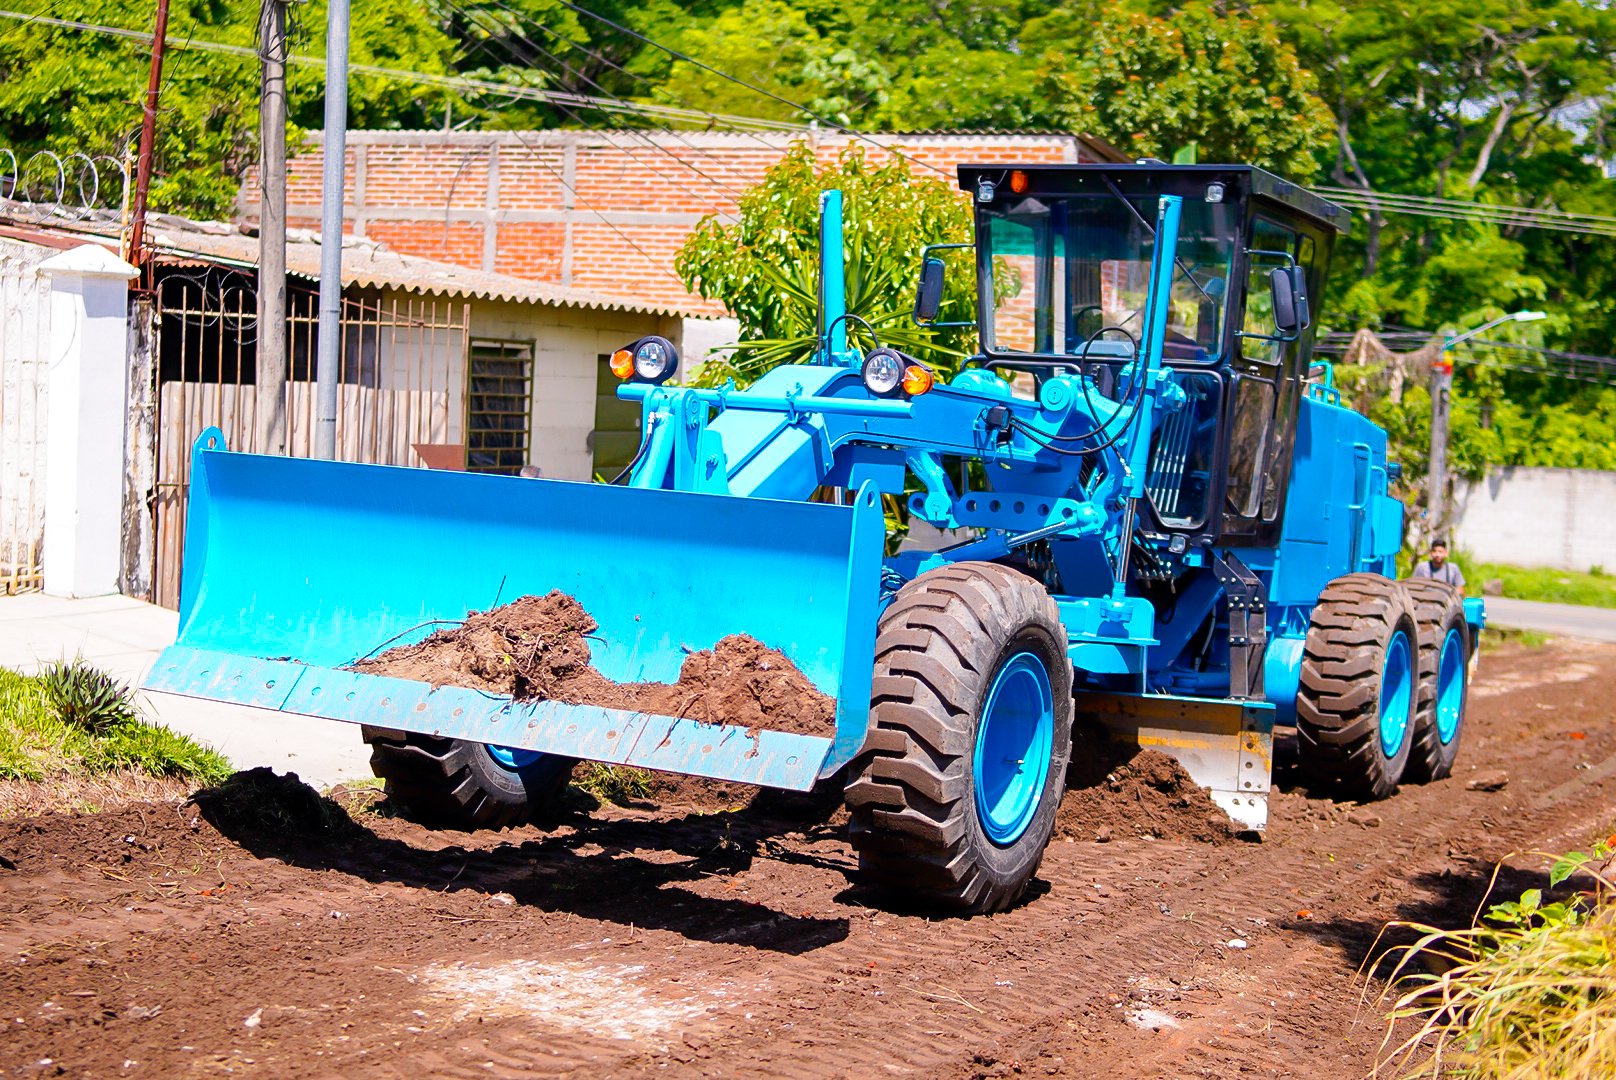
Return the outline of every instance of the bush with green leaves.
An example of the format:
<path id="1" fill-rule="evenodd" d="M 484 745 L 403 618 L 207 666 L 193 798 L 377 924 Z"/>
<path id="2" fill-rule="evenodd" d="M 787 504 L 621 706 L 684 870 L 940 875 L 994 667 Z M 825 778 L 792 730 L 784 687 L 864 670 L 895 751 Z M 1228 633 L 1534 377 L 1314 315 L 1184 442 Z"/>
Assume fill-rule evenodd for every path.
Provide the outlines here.
<path id="1" fill-rule="evenodd" d="M 798 142 L 741 198 L 734 224 L 712 215 L 704 219 L 679 250 L 674 265 L 687 288 L 724 304 L 741 322 L 741 339 L 730 361 L 705 364 L 697 381 L 716 386 L 731 378 L 744 387 L 778 364 L 808 361 L 819 345 L 819 194 L 832 188 L 843 191 L 847 310 L 861 321 L 848 319 L 849 343 L 863 351 L 879 343 L 896 347 L 948 373 L 974 346 L 974 328 L 930 330 L 913 324 L 911 313 L 924 245 L 970 240 L 970 207 L 953 184 L 918 172 L 905 159 L 893 156 L 878 162 L 855 144 L 831 164 L 821 165 L 808 142 Z M 975 306 L 974 274 L 969 259 L 952 259 L 938 319 L 948 321 L 971 319 Z"/>

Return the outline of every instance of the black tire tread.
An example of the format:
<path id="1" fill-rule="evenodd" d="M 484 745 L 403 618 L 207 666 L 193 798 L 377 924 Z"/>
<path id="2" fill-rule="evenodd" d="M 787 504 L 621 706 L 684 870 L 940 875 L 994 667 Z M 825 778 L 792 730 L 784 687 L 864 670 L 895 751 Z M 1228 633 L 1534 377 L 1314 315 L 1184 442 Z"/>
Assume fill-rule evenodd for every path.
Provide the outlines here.
<path id="1" fill-rule="evenodd" d="M 488 752 L 480 743 L 365 726 L 361 734 L 371 749 L 370 764 L 374 775 L 383 780 L 388 799 L 409 819 L 430 827 L 466 830 L 501 829 L 525 824 L 549 801 L 544 796 L 558 795 L 565 786 L 572 762 L 556 758 L 564 767 L 546 770 L 541 797 L 518 801 L 500 798 L 482 784 L 470 756 Z"/>
<path id="2" fill-rule="evenodd" d="M 1402 776 L 1388 774 L 1378 743 L 1379 672 L 1385 644 L 1394 627 L 1402 626 L 1418 652 L 1417 625 L 1413 601 L 1401 584 L 1376 574 L 1354 573 L 1334 579 L 1324 588 L 1315 607 L 1304 646 L 1296 708 L 1302 770 L 1313 784 L 1356 798 L 1377 799 L 1390 795 Z"/>
<path id="3" fill-rule="evenodd" d="M 1005 910 L 1020 898 L 1032 876 L 1015 883 L 998 883 L 971 858 L 963 842 L 975 811 L 969 776 L 973 719 L 984 663 L 968 644 L 990 638 L 995 628 L 1030 612 L 1051 627 L 1061 627 L 1058 607 L 1039 582 L 1011 568 L 991 563 L 961 563 L 928 572 L 914 581 L 882 615 L 878 629 L 870 730 L 845 792 L 851 815 L 850 835 L 864 876 L 873 882 L 924 894 L 935 905 L 961 912 L 988 913 Z M 1050 671 L 1057 704 L 1070 701 L 1070 671 Z M 1069 744 L 1056 740 L 1065 751 L 1055 765 L 1064 777 Z M 1056 725 L 1070 722 L 1070 704 Z M 1034 837 L 1041 849 L 1049 837 Z"/>
<path id="4" fill-rule="evenodd" d="M 1415 735 L 1407 772 L 1409 779 L 1419 782 L 1438 781 L 1451 773 L 1454 747 L 1445 755 L 1435 721 L 1435 707 L 1440 650 L 1449 629 L 1457 625 L 1463 637 L 1464 654 L 1468 662 L 1471 650 L 1470 631 L 1465 617 L 1462 593 L 1453 586 L 1430 579 L 1414 578 L 1402 582 L 1413 603 L 1420 635 L 1420 663 Z M 1463 733 L 1461 711 L 1461 727 L 1455 738 L 1455 744 Z"/>

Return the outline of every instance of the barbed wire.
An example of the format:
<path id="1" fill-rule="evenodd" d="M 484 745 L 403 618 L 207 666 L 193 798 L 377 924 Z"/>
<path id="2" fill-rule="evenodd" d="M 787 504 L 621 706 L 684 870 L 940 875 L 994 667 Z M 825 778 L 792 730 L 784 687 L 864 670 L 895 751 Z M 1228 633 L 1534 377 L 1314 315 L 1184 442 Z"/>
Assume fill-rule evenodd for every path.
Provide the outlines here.
<path id="1" fill-rule="evenodd" d="M 84 221 L 103 212 L 122 210 L 126 204 L 130 179 L 127 164 L 110 154 L 91 154 L 81 150 L 63 153 L 45 149 L 19 152 L 8 146 L 0 146 L 0 217 L 35 224 Z"/>

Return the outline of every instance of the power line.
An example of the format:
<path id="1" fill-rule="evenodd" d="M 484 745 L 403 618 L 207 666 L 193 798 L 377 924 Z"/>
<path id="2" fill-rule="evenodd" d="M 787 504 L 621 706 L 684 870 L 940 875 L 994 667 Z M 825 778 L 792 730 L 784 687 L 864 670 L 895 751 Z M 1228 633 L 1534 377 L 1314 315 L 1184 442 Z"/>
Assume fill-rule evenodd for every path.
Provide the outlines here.
<path id="1" fill-rule="evenodd" d="M 716 68 L 698 59 L 667 46 L 635 30 L 567 0 L 555 0 L 562 6 L 593 19 L 645 43 L 678 60 L 682 60 L 730 82 L 789 107 L 831 130 L 842 131 L 855 138 L 903 160 L 912 162 L 940 175 L 949 176 L 948 172 L 918 158 L 912 157 L 885 145 L 860 130 L 848 126 L 835 124 L 803 105 Z"/>
<path id="2" fill-rule="evenodd" d="M 627 129 L 626 133 L 639 139 L 653 150 L 664 154 L 734 200 L 738 200 L 741 193 L 706 173 L 635 129 Z M 661 179 L 673 184 L 678 183 L 651 165 L 645 163 L 627 147 L 611 141 L 610 136 L 603 134 L 608 143 Z M 597 84 L 578 73 L 558 57 L 526 37 L 517 36 L 519 41 L 537 50 L 562 67 L 568 74 L 585 79 L 598 88 Z M 448 0 L 446 5 L 453 11 L 465 18 L 474 26 L 487 31 L 492 28 L 477 22 L 477 13 L 471 12 Z M 563 105 L 557 106 L 583 128 L 589 127 L 575 111 Z M 520 64 L 524 61 L 509 44 L 505 44 L 505 49 L 510 58 Z M 492 54 L 492 45 L 495 39 L 491 36 L 477 44 Z"/>
<path id="3" fill-rule="evenodd" d="M 1506 204 L 1499 204 L 1329 186 L 1320 186 L 1313 189 L 1321 195 L 1354 209 L 1526 228 L 1533 228 L 1596 236 L 1616 236 L 1616 217 Z"/>
<path id="4" fill-rule="evenodd" d="M 622 66 L 614 61 L 518 10 L 501 0 L 489 0 L 521 24 L 534 26 L 557 41 L 583 53 L 587 57 L 656 89 L 649 79 Z M 519 34 L 517 40 L 542 52 L 568 72 L 612 100 L 624 100 L 581 71 L 575 70 L 563 60 L 529 37 Z M 675 129 L 665 126 L 656 129 L 673 138 L 692 152 L 706 159 L 708 164 L 727 173 L 733 179 L 738 178 L 735 170 L 716 155 L 685 138 Z M 780 148 L 754 131 L 739 132 L 773 153 L 778 153 Z M 655 148 L 674 157 L 683 166 L 716 183 L 712 179 L 660 145 L 650 142 Z M 687 101 L 673 97 L 680 108 L 692 108 Z M 755 178 L 740 175 L 738 182 L 749 185 Z M 804 127 L 800 131 L 807 134 L 808 128 Z M 738 197 L 733 189 L 725 189 Z"/>
<path id="5" fill-rule="evenodd" d="M 798 132 L 808 130 L 801 124 L 612 99 L 597 99 L 590 96 L 477 79 L 456 75 L 443 75 L 352 62 L 349 66 L 351 73 L 437 87 L 463 93 L 487 94 L 653 117 L 675 122 L 697 123 L 704 120 L 731 126 L 736 130 L 772 130 Z M 148 44 L 153 40 L 150 32 L 78 21 L 0 10 L 0 18 L 110 36 Z M 166 40 L 170 49 L 206 52 L 258 61 L 257 49 L 188 38 L 169 36 Z M 324 69 L 324 58 L 292 53 L 287 59 L 288 64 Z"/>
<path id="6" fill-rule="evenodd" d="M 1607 357 L 1502 341 L 1477 339 L 1466 342 L 1468 346 L 1494 351 L 1530 353 L 1551 360 L 1570 361 L 1570 368 L 1545 365 L 1539 366 L 1511 362 L 1490 356 L 1486 362 L 1489 367 L 1603 386 L 1616 386 L 1616 357 Z M 1356 334 L 1345 331 L 1336 331 L 1319 335 L 1315 345 L 1316 351 L 1335 354 L 1344 353 Z M 1418 331 L 1405 330 L 1375 335 L 1384 343 L 1393 342 L 1402 344 L 1425 343 L 1442 335 Z M 1581 372 L 1576 369 L 1579 364 L 1592 365 L 1597 371 Z"/>

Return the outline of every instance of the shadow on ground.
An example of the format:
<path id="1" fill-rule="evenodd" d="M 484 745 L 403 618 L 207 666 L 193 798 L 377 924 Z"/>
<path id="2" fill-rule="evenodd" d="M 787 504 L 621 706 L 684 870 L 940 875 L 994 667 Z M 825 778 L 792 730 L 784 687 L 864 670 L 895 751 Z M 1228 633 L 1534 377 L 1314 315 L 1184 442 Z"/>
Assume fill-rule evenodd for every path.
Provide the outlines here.
<path id="1" fill-rule="evenodd" d="M 263 767 L 234 775 L 222 785 L 197 792 L 192 801 L 214 829 L 258 858 L 273 857 L 296 867 L 343 872 L 374 883 L 391 882 L 434 892 L 505 893 L 534 908 L 678 933 L 693 940 L 739 944 L 796 955 L 845 939 L 849 920 L 794 914 L 743 899 L 707 896 L 686 886 L 705 878 L 730 876 L 749 868 L 758 856 L 849 873 L 850 865 L 781 847 L 779 837 L 796 832 L 812 840 L 840 834 L 839 828 L 778 817 L 767 804 L 732 812 L 692 814 L 666 821 L 600 820 L 574 814 L 552 824 L 570 826 L 553 834 L 485 848 L 449 844 L 438 848 L 418 847 L 404 840 L 381 836 L 355 819 L 341 804 L 314 791 L 293 774 L 279 775 Z M 674 858 L 652 860 L 633 853 L 640 851 L 666 853 Z"/>

